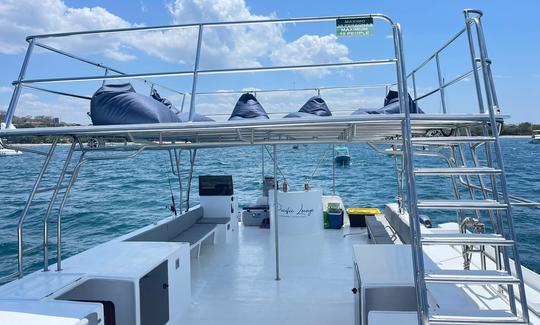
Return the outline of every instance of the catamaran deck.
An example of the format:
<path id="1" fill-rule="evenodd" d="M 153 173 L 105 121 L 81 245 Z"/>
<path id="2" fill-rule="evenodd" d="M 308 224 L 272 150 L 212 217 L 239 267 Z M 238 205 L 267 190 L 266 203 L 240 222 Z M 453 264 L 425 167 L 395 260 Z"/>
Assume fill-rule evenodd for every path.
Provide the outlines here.
<path id="1" fill-rule="evenodd" d="M 202 252 L 200 259 L 192 262 L 192 302 L 190 308 L 177 324 L 352 324 L 354 320 L 354 297 L 351 291 L 353 285 L 352 244 L 368 243 L 366 229 L 352 231 L 360 234 L 343 237 L 344 233 L 349 233 L 349 227 L 342 230 L 328 230 L 321 234 L 290 238 L 280 238 L 280 263 L 282 276 L 280 281 L 275 281 L 275 260 L 273 252 L 272 233 L 267 229 L 260 229 L 256 227 L 240 227 L 238 239 L 224 246 L 213 246 Z"/>

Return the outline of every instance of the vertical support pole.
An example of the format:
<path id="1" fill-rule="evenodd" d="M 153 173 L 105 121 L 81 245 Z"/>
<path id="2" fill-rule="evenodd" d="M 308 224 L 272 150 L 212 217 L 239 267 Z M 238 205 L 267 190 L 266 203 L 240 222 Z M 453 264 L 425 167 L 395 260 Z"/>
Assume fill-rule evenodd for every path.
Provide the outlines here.
<path id="1" fill-rule="evenodd" d="M 429 313 L 427 299 L 426 287 L 424 277 L 424 271 L 423 250 L 421 244 L 420 222 L 418 217 L 417 202 L 416 185 L 414 173 L 414 162 L 412 150 L 412 131 L 409 104 L 407 97 L 406 74 L 405 70 L 402 37 L 399 23 L 393 26 L 395 54 L 397 60 L 396 65 L 399 97 L 400 107 L 400 111 L 405 113 L 405 117 L 402 123 L 403 152 L 405 163 L 406 177 L 408 189 L 408 204 L 409 220 L 411 236 L 411 247 L 413 263 L 418 311 L 418 319 L 420 325 L 429 325 Z"/>
<path id="2" fill-rule="evenodd" d="M 186 94 L 185 93 L 181 94 L 183 95 L 182 97 L 181 108 L 180 112 L 183 113 L 184 109 L 185 101 Z"/>
<path id="3" fill-rule="evenodd" d="M 104 76 L 107 76 L 109 72 L 109 68 L 105 68 Z M 105 78 L 102 82 L 102 86 L 104 86 L 106 82 Z M 151 95 L 151 92 L 150 93 Z"/>
<path id="4" fill-rule="evenodd" d="M 189 116 L 189 121 L 192 122 L 194 117 L 195 111 L 196 92 L 197 88 L 198 73 L 200 57 L 201 48 L 202 44 L 203 26 L 201 23 L 198 30 L 198 37 L 196 53 L 193 74 L 193 80 L 191 96 Z"/>
<path id="5" fill-rule="evenodd" d="M 58 136 L 53 141 L 46 157 L 45 161 L 35 182 L 29 197 L 26 203 L 20 218 L 19 219 L 17 228 L 18 250 L 18 277 L 22 279 L 23 273 L 23 257 L 24 253 L 23 240 L 23 225 L 26 218 L 32 202 L 37 191 L 40 185 L 42 179 L 46 171 L 56 148 L 58 141 Z"/>
<path id="6" fill-rule="evenodd" d="M 435 57 L 436 61 L 437 71 L 439 86 L 439 90 L 441 98 L 441 102 L 443 114 L 447 113 L 445 97 L 445 90 L 443 87 L 443 80 L 440 65 L 439 53 L 437 53 Z"/>
<path id="7" fill-rule="evenodd" d="M 43 265 L 44 263 L 43 271 L 49 271 L 48 267 L 49 263 L 48 245 L 48 238 L 49 234 L 48 221 L 50 216 L 59 191 L 64 179 L 66 173 L 71 161 L 73 153 L 75 149 L 77 143 L 75 139 L 76 138 L 72 138 L 72 144 L 70 148 L 67 156 L 62 170 L 57 182 L 56 187 L 54 190 L 47 209 L 46 214 L 43 221 L 44 232 L 43 233 L 43 242 L 44 248 Z"/>
<path id="8" fill-rule="evenodd" d="M 15 86 L 15 88 L 11 98 L 7 113 L 4 121 L 6 128 L 10 128 L 15 112 L 17 106 L 18 100 L 20 96 L 21 86 L 20 82 L 24 79 L 30 58 L 31 57 L 34 45 L 34 40 L 33 38 L 29 40 L 29 44 L 26 52 L 20 72 L 18 78 L 18 82 Z"/>
<path id="9" fill-rule="evenodd" d="M 416 76 L 415 78 L 415 75 L 416 71 L 413 71 L 411 77 L 412 75 L 413 89 L 414 101 L 416 101 L 417 95 Z"/>
<path id="10" fill-rule="evenodd" d="M 179 153 L 176 148 L 175 150 L 174 148 L 175 165 L 179 186 L 179 211 L 183 212 L 183 189 L 180 171 L 180 170 L 181 150 Z"/>
<path id="11" fill-rule="evenodd" d="M 84 162 L 85 150 L 80 155 L 76 166 L 73 171 L 73 173 L 67 187 L 59 207 L 58 211 L 57 220 L 56 219 L 57 225 L 57 272 L 62 270 L 61 266 L 62 256 L 62 218 L 63 210 L 67 201 L 70 192 L 78 176 L 81 167 Z"/>
<path id="12" fill-rule="evenodd" d="M 193 175 L 194 166 L 196 158 L 197 150 L 198 149 L 196 149 L 191 150 L 190 148 L 189 152 L 190 154 L 189 158 L 190 163 L 190 167 L 188 177 L 188 184 L 186 194 L 186 213 L 189 209 L 190 201 L 191 187 Z"/>
<path id="13" fill-rule="evenodd" d="M 475 18 L 479 49 L 485 86 L 486 96 L 492 134 L 495 138 L 494 149 L 498 166 L 501 171 L 500 178 L 500 182 L 503 202 L 507 204 L 506 211 L 506 215 L 509 238 L 515 242 L 512 246 L 512 250 L 514 261 L 516 278 L 520 279 L 519 290 L 519 294 L 522 316 L 524 322 L 528 323 L 529 319 L 527 302 L 519 254 L 517 247 L 517 238 L 515 234 L 513 223 L 513 213 L 509 197 L 504 162 L 500 146 L 497 123 L 495 115 L 498 109 L 495 105 L 494 95 L 492 91 L 493 87 L 493 80 L 489 69 L 488 54 L 482 27 L 480 21 L 480 17 Z M 512 312 L 517 315 L 513 288 L 510 284 L 508 287 L 508 295 Z M 505 270 L 509 273 L 511 273 L 508 250 L 505 246 L 503 250 Z"/>
<path id="14" fill-rule="evenodd" d="M 273 206 L 274 212 L 274 225 L 275 247 L 275 269 L 276 275 L 275 280 L 278 281 L 280 280 L 279 256 L 279 229 L 278 225 L 279 221 L 278 212 L 278 192 L 277 169 L 277 153 L 276 146 L 274 143 L 273 148 L 273 157 L 274 167 L 273 171 L 274 177 L 274 208 Z"/>
<path id="15" fill-rule="evenodd" d="M 333 157 L 332 162 L 332 181 L 333 195 L 337 194 L 336 193 L 335 184 L 335 146 L 336 145 L 332 144 Z"/>
<path id="16" fill-rule="evenodd" d="M 263 144 L 261 147 L 261 175 L 263 192 L 264 192 L 265 170 L 265 157 L 264 153 L 265 147 Z"/>

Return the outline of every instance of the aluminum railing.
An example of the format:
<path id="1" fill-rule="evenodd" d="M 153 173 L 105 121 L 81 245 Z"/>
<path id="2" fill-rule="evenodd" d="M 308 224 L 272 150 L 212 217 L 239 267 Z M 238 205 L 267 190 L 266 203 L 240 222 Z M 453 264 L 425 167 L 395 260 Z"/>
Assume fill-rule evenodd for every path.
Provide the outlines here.
<path id="1" fill-rule="evenodd" d="M 96 81 L 138 79 L 151 83 L 146 79 L 161 77 L 186 76 L 192 76 L 191 95 L 191 102 L 188 120 L 192 121 L 195 113 L 197 88 L 199 75 L 243 73 L 248 72 L 283 71 L 291 71 L 308 69 L 357 67 L 390 64 L 397 64 L 397 57 L 376 60 L 341 62 L 318 64 L 292 65 L 242 68 L 218 69 L 199 69 L 202 44 L 204 40 L 204 29 L 234 26 L 265 24 L 285 24 L 333 21 L 344 18 L 371 18 L 385 22 L 393 28 L 397 25 L 387 16 L 382 14 L 363 14 L 359 15 L 315 17 L 284 19 L 277 19 L 242 21 L 168 25 L 151 27 L 140 27 L 60 33 L 37 35 L 27 37 L 28 46 L 18 79 L 12 83 L 15 87 L 5 120 L 6 125 L 11 125 L 22 87 L 28 87 L 33 84 L 39 84 L 63 82 Z M 149 31 L 183 29 L 196 28 L 198 32 L 194 64 L 192 69 L 188 70 L 144 73 L 125 73 L 111 67 L 78 56 L 39 42 L 44 39 L 84 35 L 122 33 L 140 31 Z M 59 78 L 25 79 L 27 68 L 35 46 L 104 69 L 105 75 L 67 77 Z M 89 96 L 70 94 L 62 92 L 56 94 L 82 98 Z M 399 45 L 394 43 L 395 53 L 401 52 L 401 48 L 395 48 Z M 151 86 L 166 87 L 152 81 Z M 185 93 L 169 88 L 167 89 L 184 95 Z M 47 90 L 34 86 L 30 86 L 37 90 Z M 113 76 L 107 72 L 116 72 Z"/>

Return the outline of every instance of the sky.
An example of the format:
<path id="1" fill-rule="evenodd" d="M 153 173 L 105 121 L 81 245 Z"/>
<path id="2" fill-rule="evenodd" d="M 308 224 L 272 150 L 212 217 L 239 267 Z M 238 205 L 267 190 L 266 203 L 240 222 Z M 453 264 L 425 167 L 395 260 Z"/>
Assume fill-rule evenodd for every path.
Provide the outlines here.
<path id="1" fill-rule="evenodd" d="M 12 93 L 11 82 L 17 78 L 27 45 L 25 36 L 58 32 L 204 22 L 321 16 L 339 16 L 372 13 L 384 13 L 402 25 L 407 71 L 411 71 L 464 26 L 463 8 L 479 8 L 485 13 L 482 20 L 500 107 L 511 123 L 526 121 L 540 123 L 539 105 L 531 97 L 540 84 L 540 65 L 536 63 L 540 45 L 535 26 L 540 4 L 539 0 L 524 0 L 512 9 L 508 1 L 492 0 L 460 1 L 409 1 L 387 0 L 327 1 L 300 0 L 296 1 L 228 0 L 76 0 L 0 0 L 0 110 L 6 110 Z M 347 62 L 392 58 L 393 54 L 391 28 L 381 21 L 374 21 L 374 35 L 362 37 L 337 37 L 335 21 L 321 23 L 246 26 L 231 28 L 208 28 L 204 32 L 200 69 L 214 69 Z M 278 114 L 297 110 L 307 99 L 316 93 L 315 88 L 322 87 L 321 95 L 328 103 L 331 109 L 344 114 L 358 108 L 377 108 L 383 105 L 386 88 L 346 89 L 324 90 L 324 87 L 395 83 L 395 70 L 392 65 L 374 67 L 307 70 L 299 71 L 209 75 L 199 76 L 198 91 L 213 92 L 271 89 L 310 89 L 302 91 L 259 92 L 257 97 L 269 113 Z M 197 30 L 184 29 L 51 39 L 44 39 L 43 43 L 128 73 L 189 70 L 193 67 Z M 22 93 L 16 115 L 44 115 L 59 116 L 63 121 L 88 124 L 89 100 L 49 94 L 26 88 Z M 29 65 L 26 79 L 103 75 L 104 70 L 36 48 Z M 440 55 L 441 71 L 445 81 L 451 80 L 470 69 L 471 65 L 465 37 L 461 37 Z M 466 78 L 461 82 L 448 88 L 445 95 L 447 110 L 451 113 L 470 113 L 478 111 L 472 78 Z M 239 93 L 218 95 L 199 95 L 196 100 L 196 111 L 220 119 L 231 113 Z M 153 79 L 161 96 L 169 98 L 178 107 L 189 108 L 189 99 L 177 92 L 191 92 L 191 76 Z M 36 84 L 37 86 L 90 97 L 101 85 L 101 81 Z M 431 62 L 416 75 L 418 96 L 438 86 L 435 63 Z M 436 113 L 442 110 L 440 95 L 435 94 L 418 102 L 423 111 Z M 134 79 L 133 84 L 137 92 L 149 94 L 150 85 Z M 413 92 L 409 79 L 409 90 Z"/>

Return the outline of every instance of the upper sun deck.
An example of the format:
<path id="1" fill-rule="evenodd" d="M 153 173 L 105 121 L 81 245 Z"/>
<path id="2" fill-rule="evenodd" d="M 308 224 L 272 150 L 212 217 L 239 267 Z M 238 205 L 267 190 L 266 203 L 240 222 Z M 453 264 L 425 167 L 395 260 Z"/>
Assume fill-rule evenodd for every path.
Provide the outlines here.
<path id="1" fill-rule="evenodd" d="M 405 65 L 401 27 L 386 15 L 375 14 L 190 24 L 86 31 L 28 36 L 29 47 L 18 79 L 13 82 L 14 92 L 4 123 L 12 125 L 22 91 L 38 92 L 71 100 L 86 101 L 84 105 L 73 105 L 67 111 L 84 114 L 92 97 L 85 94 L 110 81 L 132 81 L 150 89 L 167 92 L 179 111 L 187 116 L 188 122 L 54 127 L 0 130 L 0 137 L 11 138 L 22 136 L 58 136 L 120 138 L 130 142 L 146 142 L 147 146 L 166 145 L 199 147 L 291 143 L 357 143 L 393 141 L 402 134 L 403 121 L 410 118 L 413 135 L 421 136 L 432 130 L 453 130 L 464 127 L 468 128 L 492 122 L 488 111 L 500 112 L 494 91 L 487 51 L 479 28 L 482 12 L 466 9 L 464 27 L 407 75 Z M 147 60 L 135 66 L 135 72 L 126 72 L 92 58 L 85 57 L 61 47 L 71 48 L 70 40 L 106 45 L 108 41 L 116 41 L 128 48 L 138 48 L 130 40 L 145 35 L 151 38 L 174 37 L 191 40 L 191 57 L 179 58 L 184 69 L 147 71 Z M 300 42 L 305 42 L 303 36 L 292 41 L 299 25 L 306 27 L 316 34 L 333 33 L 319 38 L 343 49 L 346 56 L 318 59 L 305 53 L 307 58 L 279 59 L 279 50 L 263 53 L 253 63 L 218 64 L 214 62 L 204 63 L 205 59 L 217 59 L 206 53 L 214 50 L 212 41 L 217 36 L 225 38 L 232 35 L 279 35 L 286 44 L 282 49 L 290 49 Z M 225 121 L 233 106 L 228 99 L 246 92 L 262 97 L 271 105 L 268 120 L 246 119 L 239 121 Z M 67 76 L 55 71 L 52 76 L 26 78 L 29 62 L 46 65 L 57 61 L 58 57 L 104 71 L 101 76 L 88 71 L 86 75 L 71 75 L 76 69 L 66 64 Z M 297 118 L 282 119 L 283 115 L 293 112 L 305 98 L 313 93 L 326 98 L 333 113 L 331 117 Z M 380 107 L 380 95 L 393 89 L 397 90 L 400 110 L 397 114 L 350 114 L 359 107 Z M 444 70 L 443 57 L 457 48 L 469 69 L 457 72 Z M 474 93 L 467 103 L 446 94 L 447 89 L 459 85 L 464 86 Z M 363 37 L 348 37 L 340 30 L 344 21 L 349 21 L 350 27 L 359 28 Z M 195 114 L 204 114 L 215 118 L 216 122 L 194 122 Z M 414 114 L 411 105 L 423 108 L 418 114 Z M 385 43 L 376 40 L 376 36 L 381 36 Z M 495 119 L 500 122 L 504 116 L 498 115 Z M 144 57 L 139 52 L 132 57 Z M 409 92 L 412 100 L 406 100 Z"/>

